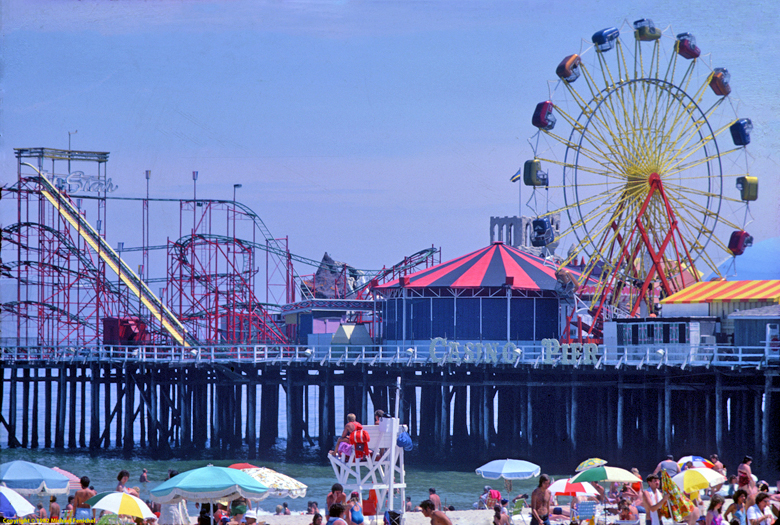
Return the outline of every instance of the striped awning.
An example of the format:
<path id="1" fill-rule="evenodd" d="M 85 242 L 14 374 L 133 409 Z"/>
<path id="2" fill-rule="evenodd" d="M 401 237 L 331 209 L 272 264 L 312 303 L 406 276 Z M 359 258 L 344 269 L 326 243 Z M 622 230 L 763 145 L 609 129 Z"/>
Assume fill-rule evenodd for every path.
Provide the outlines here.
<path id="1" fill-rule="evenodd" d="M 698 282 L 662 300 L 661 304 L 701 303 L 722 302 L 761 302 L 780 303 L 780 280 L 753 280 L 749 281 L 724 281 Z"/>

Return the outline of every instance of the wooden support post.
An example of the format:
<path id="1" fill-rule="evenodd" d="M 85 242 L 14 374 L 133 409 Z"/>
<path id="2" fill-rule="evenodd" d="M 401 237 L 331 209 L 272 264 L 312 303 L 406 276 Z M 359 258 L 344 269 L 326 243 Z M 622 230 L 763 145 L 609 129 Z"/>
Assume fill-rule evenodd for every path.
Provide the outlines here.
<path id="1" fill-rule="evenodd" d="M 319 391 L 319 413 L 320 417 L 319 440 L 319 446 L 322 451 L 329 451 L 335 445 L 330 438 L 329 430 L 331 423 L 329 416 L 329 409 L 332 402 L 332 398 L 330 392 L 328 373 L 328 369 L 320 369 L 319 374 L 320 378 Z"/>
<path id="2" fill-rule="evenodd" d="M 77 423 L 76 419 L 77 399 L 77 370 L 76 365 L 69 367 L 69 390 L 68 411 L 69 415 L 68 428 L 68 447 L 73 448 L 77 447 L 76 432 Z"/>
<path id="3" fill-rule="evenodd" d="M 725 408 L 723 401 L 723 387 L 721 374 L 717 371 L 715 371 L 715 377 L 716 381 L 715 388 L 715 439 L 716 449 L 720 454 L 725 450 L 723 446 L 723 411 Z"/>
<path id="4" fill-rule="evenodd" d="M 624 421 L 624 399 L 623 378 L 622 374 L 618 376 L 617 397 L 617 406 L 616 441 L 618 456 L 622 458 L 623 454 L 623 441 L 624 437 L 623 433 Z"/>
<path id="5" fill-rule="evenodd" d="M 670 386 L 670 378 L 668 372 L 664 378 L 664 414 L 663 418 L 664 422 L 664 443 L 666 454 L 671 454 L 671 441 L 672 437 L 671 428 L 672 427 L 671 420 L 671 415 L 672 393 Z"/>
<path id="6" fill-rule="evenodd" d="M 528 454 L 531 454 L 533 447 L 534 442 L 533 437 L 533 409 L 532 400 L 533 396 L 532 387 L 528 384 L 526 387 L 527 396 L 526 394 L 526 432 L 528 448 Z"/>
<path id="7" fill-rule="evenodd" d="M 124 425 L 123 448 L 126 451 L 132 450 L 134 446 L 133 426 L 134 422 L 134 394 L 133 369 L 129 364 L 124 372 L 125 376 L 125 390 L 124 394 L 125 418 Z"/>
<path id="8" fill-rule="evenodd" d="M 39 395 L 38 380 L 39 372 L 37 367 L 32 370 L 32 386 L 33 390 L 32 395 L 33 398 L 32 403 L 32 414 L 31 437 L 31 448 L 35 449 L 39 447 L 39 435 L 38 437 L 39 429 L 38 418 L 39 404 Z"/>
<path id="9" fill-rule="evenodd" d="M 137 380 L 137 386 L 140 393 L 141 401 L 138 408 L 139 416 L 138 415 L 139 425 L 139 446 L 142 447 L 148 446 L 148 443 L 146 429 L 146 414 L 147 408 L 144 402 L 144 392 L 147 387 L 148 381 L 148 377 L 144 370 L 140 371 L 141 376 Z M 154 430 L 151 423 L 149 427 L 150 434 Z"/>
<path id="10" fill-rule="evenodd" d="M 52 386 L 53 380 L 51 367 L 47 367 L 45 371 L 44 396 L 45 401 L 44 414 L 44 447 L 49 449 L 52 445 L 52 406 L 55 404 L 52 396 Z"/>
<path id="11" fill-rule="evenodd" d="M 114 412 L 116 415 L 115 440 L 115 447 L 118 448 L 122 447 L 123 415 L 123 399 L 127 394 L 127 390 L 125 386 L 125 376 L 127 372 L 122 368 L 118 367 L 114 369 L 116 374 L 115 385 L 117 395 Z"/>
<path id="12" fill-rule="evenodd" d="M 21 442 L 22 448 L 28 448 L 29 444 L 29 424 L 30 394 L 30 369 L 25 367 L 22 371 L 22 380 L 21 384 L 22 388 L 22 437 Z"/>
<path id="13" fill-rule="evenodd" d="M 64 435 L 65 433 L 65 423 L 67 402 L 66 404 L 67 385 L 66 366 L 61 364 L 58 370 L 58 386 L 57 407 L 55 433 L 55 448 L 65 448 L 65 442 Z"/>
<path id="14" fill-rule="evenodd" d="M 575 383 L 578 376 L 574 375 L 572 379 L 571 394 L 571 404 L 570 408 L 571 426 L 569 439 L 571 444 L 571 450 L 573 457 L 577 457 L 577 447 L 578 417 L 578 387 Z"/>
<path id="15" fill-rule="evenodd" d="M 192 432 L 192 374 L 193 370 L 183 368 L 179 370 L 178 376 L 180 388 L 179 393 L 181 420 L 181 444 L 184 449 L 188 450 L 192 448 L 193 437 Z"/>
<path id="16" fill-rule="evenodd" d="M 247 407 L 246 430 L 246 440 L 248 448 L 248 455 L 249 459 L 253 459 L 257 457 L 257 440 L 256 421 L 257 399 L 257 387 L 256 370 L 251 368 L 247 372 L 249 379 L 247 390 Z"/>
<path id="17" fill-rule="evenodd" d="M 769 454 L 772 449 L 770 446 L 770 429 L 773 404 L 772 391 L 773 377 L 777 376 L 775 372 L 764 371 L 764 383 L 763 396 L 764 408 L 762 416 L 761 439 L 761 447 L 762 463 L 767 464 L 769 460 Z"/>
<path id="18" fill-rule="evenodd" d="M 102 434 L 106 437 L 103 441 L 103 448 L 109 448 L 110 444 L 110 425 L 112 417 L 111 394 L 111 365 L 107 364 L 103 366 L 104 378 L 103 376 L 104 398 L 104 428 Z"/>
<path id="19" fill-rule="evenodd" d="M 154 451 L 158 451 L 160 448 L 159 444 L 160 438 L 158 419 L 157 415 L 158 409 L 158 383 L 157 379 L 159 371 L 156 367 L 149 372 L 149 390 L 148 392 L 149 406 L 147 410 L 148 425 L 149 431 L 148 435 L 150 448 Z"/>
<path id="20" fill-rule="evenodd" d="M 86 391 L 87 379 L 86 374 L 87 370 L 86 366 L 80 366 L 80 380 L 81 384 L 80 395 L 80 406 L 81 410 L 80 414 L 79 431 L 79 446 L 82 448 L 86 447 Z"/>
<path id="21" fill-rule="evenodd" d="M 90 450 L 95 450 L 99 448 L 100 434 L 99 400 L 100 394 L 100 369 L 99 365 L 91 362 L 90 367 L 91 380 L 90 385 L 90 433 L 89 446 Z"/>

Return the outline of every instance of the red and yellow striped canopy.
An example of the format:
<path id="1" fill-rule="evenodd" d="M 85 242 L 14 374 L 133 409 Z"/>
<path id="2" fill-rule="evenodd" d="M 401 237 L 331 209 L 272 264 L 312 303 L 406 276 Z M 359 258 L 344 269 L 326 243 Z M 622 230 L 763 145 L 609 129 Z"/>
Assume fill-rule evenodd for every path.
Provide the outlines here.
<path id="1" fill-rule="evenodd" d="M 722 302 L 754 302 L 758 301 L 780 303 L 780 280 L 752 280 L 750 281 L 722 281 L 700 282 L 693 284 L 685 289 L 662 300 L 661 304 L 701 303 Z"/>

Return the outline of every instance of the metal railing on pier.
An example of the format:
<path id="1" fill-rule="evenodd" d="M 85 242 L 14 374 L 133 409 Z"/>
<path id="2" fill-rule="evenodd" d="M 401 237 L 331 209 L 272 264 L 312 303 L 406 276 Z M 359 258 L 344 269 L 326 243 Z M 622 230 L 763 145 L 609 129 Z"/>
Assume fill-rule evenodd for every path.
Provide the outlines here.
<path id="1" fill-rule="evenodd" d="M 769 346 L 745 347 L 718 345 L 638 345 L 613 347 L 599 346 L 590 353 L 579 351 L 579 347 L 566 348 L 563 353 L 553 354 L 543 346 L 495 342 L 437 346 L 431 344 L 350 346 L 262 345 L 156 346 L 119 346 L 115 345 L 79 346 L 1 345 L 3 364 L 52 366 L 62 364 L 117 364 L 126 363 L 174 366 L 190 366 L 227 363 L 350 367 L 355 366 L 426 366 L 550 367 L 601 368 L 611 367 L 662 368 L 723 367 L 733 369 L 746 368 L 759 369 L 780 364 L 778 349 Z"/>

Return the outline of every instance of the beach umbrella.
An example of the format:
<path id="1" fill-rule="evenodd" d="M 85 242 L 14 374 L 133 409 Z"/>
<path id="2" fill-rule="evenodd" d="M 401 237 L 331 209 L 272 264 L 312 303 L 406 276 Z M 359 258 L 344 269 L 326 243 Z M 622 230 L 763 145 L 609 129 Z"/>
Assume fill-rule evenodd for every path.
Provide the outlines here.
<path id="1" fill-rule="evenodd" d="M 682 469 L 686 463 L 691 462 L 694 468 L 711 468 L 715 465 L 703 457 L 699 456 L 686 456 L 681 458 L 677 462 L 678 466 Z"/>
<path id="2" fill-rule="evenodd" d="M 628 483 L 641 482 L 642 480 L 631 472 L 621 468 L 605 466 L 599 466 L 584 470 L 570 479 L 570 483 L 589 482 L 607 482 Z"/>
<path id="3" fill-rule="evenodd" d="M 555 496 L 575 496 L 581 494 L 594 495 L 598 493 L 596 489 L 589 482 L 571 483 L 569 478 L 563 478 L 558 480 L 557 480 L 549 486 L 548 490 Z"/>
<path id="4" fill-rule="evenodd" d="M 662 470 L 660 474 L 660 490 L 669 496 L 668 503 L 668 509 L 670 513 L 670 518 L 676 523 L 682 522 L 685 517 L 693 511 L 694 505 L 685 495 L 680 488 L 672 479 L 666 471 Z"/>
<path id="5" fill-rule="evenodd" d="M 261 467 L 256 467 L 242 470 L 264 485 L 268 487 L 268 495 L 274 497 L 280 497 L 301 498 L 305 496 L 307 491 L 308 486 L 293 478 L 269 468 Z"/>
<path id="6" fill-rule="evenodd" d="M 23 517 L 35 512 L 35 507 L 17 492 L 7 487 L 0 487 L 0 511 L 6 518 L 19 517 Z"/>
<path id="7" fill-rule="evenodd" d="M 69 481 L 67 477 L 47 467 L 22 460 L 8 462 L 0 465 L 0 482 L 24 496 L 39 494 L 68 494 L 70 490 L 67 485 Z"/>
<path id="8" fill-rule="evenodd" d="M 476 469 L 476 473 L 487 479 L 497 479 L 502 478 L 512 480 L 518 480 L 531 478 L 540 475 L 540 466 L 524 460 L 510 459 L 502 459 L 500 460 L 494 460 Z"/>
<path id="9" fill-rule="evenodd" d="M 98 493 L 94 496 L 85 501 L 85 504 L 91 507 L 92 506 L 99 501 L 104 497 L 114 493 L 116 493 L 116 491 L 103 491 L 105 492 Z"/>
<path id="10" fill-rule="evenodd" d="M 246 473 L 240 470 L 210 465 L 182 473 L 168 480 L 151 490 L 151 500 L 160 503 L 177 503 L 183 499 L 199 503 L 205 503 L 223 499 L 231 501 L 240 497 L 253 500 L 261 500 L 267 497 L 268 487 L 259 482 Z"/>
<path id="11" fill-rule="evenodd" d="M 586 460 L 579 464 L 575 471 L 580 472 L 592 468 L 602 466 L 608 463 L 607 461 L 599 458 L 591 458 Z"/>
<path id="12" fill-rule="evenodd" d="M 248 463 L 237 463 L 229 466 L 228 468 L 231 468 L 239 470 L 244 470 L 254 468 L 260 468 L 256 466 Z"/>
<path id="13" fill-rule="evenodd" d="M 132 516 L 144 519 L 155 518 L 156 516 L 146 504 L 140 498 L 124 492 L 113 492 L 99 499 L 92 507 L 93 509 L 104 510 L 114 514 Z"/>
<path id="14" fill-rule="evenodd" d="M 691 468 L 677 474 L 671 479 L 686 493 L 692 493 L 715 486 L 726 482 L 726 477 L 710 468 Z"/>
<path id="15" fill-rule="evenodd" d="M 58 467 L 52 467 L 52 470 L 61 474 L 67 477 L 69 481 L 68 483 L 68 487 L 70 491 L 77 491 L 81 489 L 80 478 L 74 474 Z"/>

